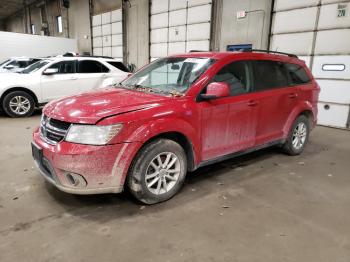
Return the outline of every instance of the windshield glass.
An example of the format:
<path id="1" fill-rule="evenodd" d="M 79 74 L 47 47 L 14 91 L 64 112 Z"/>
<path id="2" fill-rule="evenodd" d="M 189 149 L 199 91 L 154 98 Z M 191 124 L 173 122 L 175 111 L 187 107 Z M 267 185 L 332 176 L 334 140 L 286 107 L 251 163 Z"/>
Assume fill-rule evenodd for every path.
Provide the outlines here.
<path id="1" fill-rule="evenodd" d="M 10 59 L 6 60 L 4 62 L 0 63 L 0 67 L 4 65 L 10 61 Z"/>
<path id="2" fill-rule="evenodd" d="M 188 89 L 215 61 L 215 60 L 207 58 L 197 58 L 175 57 L 170 57 L 157 60 L 121 83 L 124 86 L 135 88 L 144 88 L 148 91 L 152 91 L 162 93 L 176 93 L 181 94 L 185 93 Z"/>
<path id="3" fill-rule="evenodd" d="M 19 73 L 29 74 L 27 73 L 32 73 L 38 70 L 49 63 L 51 61 L 45 60 L 47 61 L 43 60 L 45 61 L 39 61 L 29 66 Z"/>

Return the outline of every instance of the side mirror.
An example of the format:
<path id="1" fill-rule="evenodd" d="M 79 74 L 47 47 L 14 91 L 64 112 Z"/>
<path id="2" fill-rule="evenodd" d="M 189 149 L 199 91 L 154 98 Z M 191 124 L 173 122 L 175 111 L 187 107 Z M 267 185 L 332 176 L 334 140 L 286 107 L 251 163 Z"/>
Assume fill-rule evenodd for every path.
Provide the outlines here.
<path id="1" fill-rule="evenodd" d="M 17 68 L 13 65 L 8 65 L 3 68 L 10 70 Z"/>
<path id="2" fill-rule="evenodd" d="M 46 68 L 48 69 L 44 70 L 43 75 L 53 75 L 58 73 L 58 68 Z"/>
<path id="3" fill-rule="evenodd" d="M 212 82 L 214 83 L 210 83 L 207 87 L 206 93 L 205 94 L 201 94 L 201 98 L 204 100 L 208 100 L 220 98 L 224 97 L 228 97 L 230 95 L 230 91 L 229 86 L 227 83 L 223 82 Z"/>

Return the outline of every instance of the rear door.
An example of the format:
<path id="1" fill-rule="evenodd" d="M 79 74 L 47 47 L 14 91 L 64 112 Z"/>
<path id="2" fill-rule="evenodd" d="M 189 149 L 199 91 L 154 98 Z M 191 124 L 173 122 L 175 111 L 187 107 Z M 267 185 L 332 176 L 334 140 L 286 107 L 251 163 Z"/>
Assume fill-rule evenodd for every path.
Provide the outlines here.
<path id="1" fill-rule="evenodd" d="M 52 75 L 48 75 L 42 74 L 41 77 L 41 83 L 43 98 L 45 102 L 60 98 L 66 96 L 73 95 L 79 93 L 79 86 L 76 81 L 76 60 L 69 60 L 65 61 L 58 62 L 53 64 L 46 69 L 53 68 L 58 69 L 58 73 Z"/>
<path id="2" fill-rule="evenodd" d="M 108 75 L 110 70 L 104 65 L 98 61 L 94 60 L 79 60 L 78 62 L 78 66 L 77 81 L 79 85 L 80 91 L 83 92 L 102 87 L 103 83 L 104 80 L 108 78 Z"/>
<path id="3" fill-rule="evenodd" d="M 252 60 L 254 76 L 254 83 L 252 92 L 254 92 L 254 96 L 259 104 L 258 120 L 256 138 L 256 145 L 264 144 L 276 140 L 283 138 L 283 128 L 291 112 L 298 102 L 299 91 L 297 87 L 289 85 L 289 76 L 285 64 L 279 61 L 265 60 Z"/>
<path id="4" fill-rule="evenodd" d="M 210 82 L 225 82 L 229 84 L 230 88 L 230 95 L 231 96 L 207 101 L 203 101 L 198 104 L 200 108 L 202 117 L 201 129 L 202 133 L 201 137 L 202 143 L 202 160 L 204 161 L 212 159 L 235 152 L 246 149 L 253 146 L 255 142 L 255 136 L 257 121 L 257 104 L 251 100 L 249 92 L 251 85 L 251 73 L 249 61 L 236 61 L 222 67 Z"/>

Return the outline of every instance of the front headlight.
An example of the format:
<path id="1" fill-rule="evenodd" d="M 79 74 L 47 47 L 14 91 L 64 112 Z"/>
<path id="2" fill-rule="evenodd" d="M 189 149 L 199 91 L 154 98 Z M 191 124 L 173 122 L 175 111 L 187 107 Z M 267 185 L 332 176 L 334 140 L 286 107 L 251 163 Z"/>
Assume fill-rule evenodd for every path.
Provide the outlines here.
<path id="1" fill-rule="evenodd" d="M 66 141 L 76 143 L 82 144 L 99 145 L 104 145 L 108 143 L 112 138 L 120 132 L 123 126 L 122 124 L 118 124 L 106 126 L 86 125 L 80 125 L 72 124 L 69 129 L 67 134 L 65 138 Z"/>

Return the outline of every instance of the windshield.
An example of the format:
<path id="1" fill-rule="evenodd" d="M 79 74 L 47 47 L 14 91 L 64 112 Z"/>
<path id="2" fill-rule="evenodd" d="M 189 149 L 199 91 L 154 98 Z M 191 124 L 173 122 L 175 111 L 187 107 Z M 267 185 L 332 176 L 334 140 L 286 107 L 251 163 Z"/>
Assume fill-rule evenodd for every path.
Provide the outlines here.
<path id="1" fill-rule="evenodd" d="M 49 63 L 51 61 L 45 60 L 47 61 L 43 60 L 45 61 L 39 61 L 29 66 L 20 72 L 21 73 L 25 74 L 32 73 L 38 70 Z"/>
<path id="2" fill-rule="evenodd" d="M 197 58 L 175 57 L 170 57 L 157 60 L 121 83 L 124 86 L 134 88 L 144 88 L 148 91 L 152 91 L 162 93 L 174 93 L 181 94 L 185 93 L 188 89 L 215 61 L 215 60 L 207 58 Z"/>
<path id="3" fill-rule="evenodd" d="M 10 61 L 10 59 L 6 60 L 4 62 L 0 63 L 0 67 L 4 65 Z"/>

